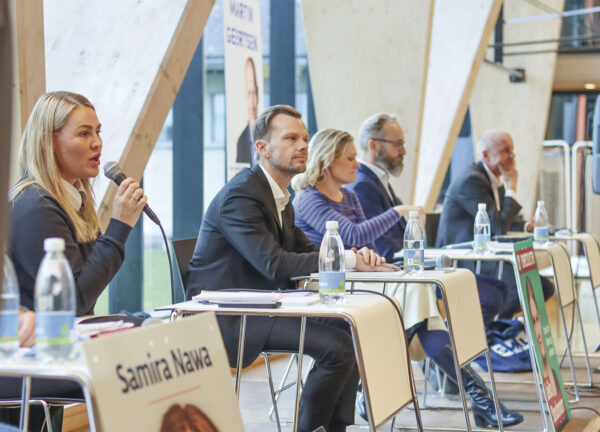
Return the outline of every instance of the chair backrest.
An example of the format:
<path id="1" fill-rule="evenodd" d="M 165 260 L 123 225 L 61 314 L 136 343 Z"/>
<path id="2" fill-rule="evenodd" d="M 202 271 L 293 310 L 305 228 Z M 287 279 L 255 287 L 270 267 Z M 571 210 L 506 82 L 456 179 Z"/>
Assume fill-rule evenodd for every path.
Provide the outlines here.
<path id="1" fill-rule="evenodd" d="M 587 233 L 580 233 L 576 235 L 583 243 L 586 257 L 588 261 L 591 282 L 594 289 L 600 285 L 600 248 L 597 239 L 593 234 Z"/>
<path id="2" fill-rule="evenodd" d="M 426 216 L 426 223 L 425 228 L 426 232 L 427 244 L 428 247 L 435 247 L 437 234 L 441 215 L 440 213 L 427 213 Z"/>
<path id="3" fill-rule="evenodd" d="M 560 297 L 560 303 L 563 308 L 577 300 L 576 289 L 575 291 L 574 282 L 569 253 L 564 244 L 560 243 L 551 243 L 545 248 L 550 255 L 557 287 Z"/>
<path id="4" fill-rule="evenodd" d="M 187 284 L 188 267 L 194 251 L 197 240 L 197 236 L 192 238 L 189 238 L 177 240 L 172 241 L 173 248 L 180 276 L 180 280 L 185 292 L 186 282 Z"/>

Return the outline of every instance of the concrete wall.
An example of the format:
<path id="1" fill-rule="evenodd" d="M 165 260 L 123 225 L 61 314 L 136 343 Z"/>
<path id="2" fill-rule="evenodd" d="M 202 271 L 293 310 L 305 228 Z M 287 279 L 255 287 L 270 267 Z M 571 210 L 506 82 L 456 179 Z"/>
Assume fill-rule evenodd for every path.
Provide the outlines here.
<path id="1" fill-rule="evenodd" d="M 471 114 L 473 135 L 476 139 L 487 129 L 505 129 L 513 136 L 519 174 L 517 190 L 517 197 L 523 207 L 524 218 L 531 218 L 535 209 L 536 192 L 539 166 L 543 141 L 545 135 L 557 54 L 553 53 L 505 56 L 504 65 L 511 68 L 525 68 L 527 80 L 523 83 L 511 83 L 507 72 L 488 64 L 484 64 L 480 71 L 471 100 Z M 504 25 L 504 42 L 535 40 L 557 39 L 560 34 L 561 18 L 550 19 L 508 24 Z M 538 8 L 527 2 L 512 1 L 504 3 L 504 20 L 548 14 L 547 10 Z M 551 43 L 544 45 L 537 45 L 533 48 L 523 47 L 505 48 L 505 53 L 530 49 L 541 49 L 556 50 L 557 43 Z M 553 9 L 563 11 L 564 0 L 547 0 L 543 3 Z M 490 53 L 487 58 L 493 58 Z"/>
<path id="2" fill-rule="evenodd" d="M 119 161 L 127 175 L 140 179 L 200 39 L 214 0 L 115 1 L 109 2 L 84 2 L 76 0 L 45 0 L 44 14 L 46 61 L 46 79 L 48 91 L 67 90 L 85 94 L 95 106 L 103 131 L 102 163 L 113 160 Z M 95 185 L 96 200 L 102 200 L 99 211 L 103 226 L 107 223 L 115 188 L 101 175 Z"/>
<path id="3" fill-rule="evenodd" d="M 420 138 L 429 48 L 430 30 L 433 12 L 433 0 L 381 0 L 375 1 L 353 0 L 302 0 L 310 73 L 318 128 L 343 128 L 356 136 L 361 123 L 367 117 L 377 112 L 391 112 L 398 116 L 404 129 L 408 154 L 405 159 L 403 175 L 392 180 L 394 188 L 405 202 L 412 201 Z"/>
<path id="4" fill-rule="evenodd" d="M 455 143 L 465 116 L 471 94 L 484 57 L 487 44 L 498 17 L 502 0 L 456 0 L 451 2 L 447 1 L 439 1 L 435 3 L 422 129 L 420 151 L 416 176 L 415 204 L 423 205 L 427 211 L 432 212 L 451 159 Z"/>

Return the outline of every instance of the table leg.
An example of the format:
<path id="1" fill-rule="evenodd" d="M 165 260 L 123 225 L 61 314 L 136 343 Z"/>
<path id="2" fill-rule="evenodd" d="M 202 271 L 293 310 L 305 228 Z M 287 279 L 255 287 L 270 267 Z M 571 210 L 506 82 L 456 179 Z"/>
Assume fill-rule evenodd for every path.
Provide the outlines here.
<path id="1" fill-rule="evenodd" d="M 464 414 L 467 431 L 471 431 L 473 427 L 471 427 L 464 386 L 461 373 L 461 367 L 458 361 L 458 359 L 454 337 L 454 333 L 447 299 L 445 291 L 445 287 L 441 284 L 439 284 L 441 289 L 443 302 L 446 313 L 446 317 L 450 339 L 450 344 L 451 344 L 453 360 L 455 364 L 456 376 Z"/>
<path id="2" fill-rule="evenodd" d="M 235 389 L 236 394 L 239 400 L 240 389 L 241 381 L 241 375 L 243 363 L 244 346 L 246 326 L 246 315 L 242 315 L 241 318 L 239 335 L 238 346 L 238 352 L 236 372 Z"/>
<path id="3" fill-rule="evenodd" d="M 26 432 L 29 428 L 29 404 L 31 388 L 31 376 L 24 376 L 22 383 L 22 398 L 21 402 L 20 423 L 20 429 Z"/>
<path id="4" fill-rule="evenodd" d="M 296 400 L 294 416 L 294 422 L 293 431 L 296 432 L 298 429 L 298 423 L 300 396 L 301 391 L 302 373 L 302 365 L 304 346 L 305 333 L 306 323 L 306 316 L 302 316 L 301 319 L 298 354 L 298 359 L 297 364 L 298 370 L 296 394 Z"/>

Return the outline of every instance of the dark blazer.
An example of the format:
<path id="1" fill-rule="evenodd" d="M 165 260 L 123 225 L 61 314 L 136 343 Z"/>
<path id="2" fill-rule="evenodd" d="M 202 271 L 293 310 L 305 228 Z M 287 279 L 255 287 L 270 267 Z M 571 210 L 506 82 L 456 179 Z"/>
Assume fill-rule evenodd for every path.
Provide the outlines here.
<path id="1" fill-rule="evenodd" d="M 252 166 L 252 153 L 251 149 L 252 143 L 250 130 L 248 124 L 246 126 L 240 135 L 237 142 L 237 149 L 236 162 L 241 163 L 248 163 Z"/>
<path id="2" fill-rule="evenodd" d="M 189 275 L 186 289 L 188 298 L 204 290 L 216 290 L 230 288 L 245 288 L 269 290 L 294 288 L 291 277 L 309 274 L 318 270 L 318 254 L 312 244 L 294 223 L 294 210 L 290 201 L 282 213 L 283 229 L 279 224 L 274 198 L 268 181 L 258 164 L 251 169 L 245 168 L 226 184 L 212 201 L 203 219 L 194 254 L 189 266 Z M 260 352 L 272 325 L 270 318 L 248 317 L 244 365 L 249 364 Z M 235 362 L 239 327 L 239 317 L 218 317 L 230 361 Z"/>
<path id="3" fill-rule="evenodd" d="M 499 188 L 498 192 L 501 209 L 497 210 L 494 198 L 491 181 L 481 161 L 474 164 L 461 173 L 450 185 L 445 197 L 437 235 L 436 246 L 441 246 L 454 243 L 472 241 L 474 220 L 478 209 L 478 202 L 486 202 L 491 228 L 491 236 L 505 234 L 511 227 L 522 232 L 524 220 L 518 215 L 521 208 L 518 202 L 511 197 L 505 196 L 503 187 Z"/>
<path id="4" fill-rule="evenodd" d="M 131 227 L 120 221 L 111 219 L 105 233 L 93 241 L 84 244 L 77 241 L 73 223 L 56 199 L 39 186 L 31 185 L 18 194 L 11 204 L 10 251 L 19 283 L 21 304 L 30 309 L 34 308 L 35 281 L 40 264 L 44 256 L 43 241 L 50 237 L 59 237 L 65 239 L 65 255 L 73 272 L 76 286 L 76 312 L 78 316 L 93 314 L 93 309 L 97 299 L 115 275 L 123 263 L 125 252 L 125 246 Z"/>
<path id="5" fill-rule="evenodd" d="M 392 207 L 401 204 L 399 198 L 394 194 L 392 199 L 375 173 L 365 165 L 360 164 L 357 170 L 357 176 L 356 181 L 346 186 L 355 192 L 358 196 L 366 218 L 370 219 L 383 213 Z M 374 242 L 378 253 L 386 258 L 390 262 L 392 262 L 394 253 L 402 249 L 403 245 L 404 232 L 406 227 L 406 222 L 403 218 L 396 224 Z"/>

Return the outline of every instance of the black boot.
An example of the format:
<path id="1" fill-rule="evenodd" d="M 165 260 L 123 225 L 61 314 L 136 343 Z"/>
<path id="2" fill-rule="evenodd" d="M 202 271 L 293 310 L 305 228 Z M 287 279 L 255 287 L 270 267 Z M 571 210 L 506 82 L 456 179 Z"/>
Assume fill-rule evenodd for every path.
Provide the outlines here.
<path id="1" fill-rule="evenodd" d="M 470 397 L 472 410 L 475 421 L 477 427 L 498 427 L 498 421 L 494 402 L 490 392 L 483 381 L 475 371 L 469 366 L 464 366 L 461 371 L 461 375 L 466 394 Z M 447 374 L 449 379 L 456 382 L 456 377 L 455 366 L 450 346 L 446 344 L 432 360 Z M 502 415 L 502 421 L 504 426 L 511 426 L 521 423 L 524 419 L 520 413 L 513 412 L 508 409 L 504 405 L 500 404 Z"/>
<path id="2" fill-rule="evenodd" d="M 436 392 L 441 392 L 441 389 L 443 386 L 445 395 L 458 395 L 459 391 L 457 386 L 452 380 L 448 379 L 445 380 L 446 375 L 440 371 L 435 363 L 430 363 L 428 371 L 426 375 L 428 381 L 432 387 Z M 425 375 L 425 369 L 426 361 L 419 362 L 422 370 Z M 444 386 L 444 380 L 446 381 Z"/>
<path id="3" fill-rule="evenodd" d="M 355 405 L 357 411 L 360 417 L 364 420 L 368 422 L 367 411 L 366 406 L 366 402 L 362 388 L 361 388 L 357 391 L 357 395 Z"/>

